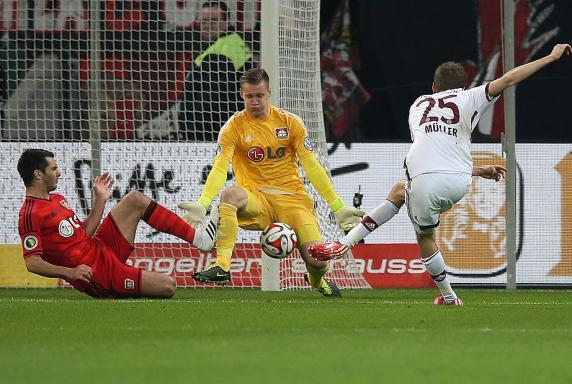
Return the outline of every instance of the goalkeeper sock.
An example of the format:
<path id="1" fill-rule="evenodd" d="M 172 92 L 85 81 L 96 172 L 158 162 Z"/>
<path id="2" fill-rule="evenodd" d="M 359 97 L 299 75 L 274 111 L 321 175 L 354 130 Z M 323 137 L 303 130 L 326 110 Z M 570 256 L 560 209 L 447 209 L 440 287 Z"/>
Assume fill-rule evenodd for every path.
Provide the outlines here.
<path id="1" fill-rule="evenodd" d="M 195 237 L 195 229 L 173 212 L 154 201 L 151 201 L 141 219 L 144 221 L 156 230 L 173 235 L 192 244 Z"/>
<path id="2" fill-rule="evenodd" d="M 446 302 L 450 302 L 458 298 L 457 296 L 451 287 L 450 283 L 448 282 L 444 259 L 440 251 L 438 250 L 432 255 L 426 258 L 420 258 L 426 269 L 433 279 L 438 288 L 442 294 Z"/>
<path id="3" fill-rule="evenodd" d="M 235 206 L 225 203 L 221 203 L 219 208 L 220 218 L 220 222 L 217 233 L 217 243 L 216 247 L 217 253 L 216 265 L 220 266 L 223 270 L 228 271 L 230 270 L 230 263 L 232 254 L 238 233 L 238 226 L 237 209 Z"/>
<path id="4" fill-rule="evenodd" d="M 399 212 L 399 208 L 389 200 L 386 200 L 368 213 L 357 226 L 348 232 L 344 237 L 339 240 L 339 242 L 351 248 L 377 228 L 388 221 Z"/>
<path id="5" fill-rule="evenodd" d="M 306 264 L 306 266 L 308 273 L 308 278 L 310 285 L 316 288 L 320 288 L 321 286 L 321 282 L 322 278 L 328 270 L 329 266 L 328 264 L 324 267 L 320 269 L 315 268 L 308 264 Z"/>

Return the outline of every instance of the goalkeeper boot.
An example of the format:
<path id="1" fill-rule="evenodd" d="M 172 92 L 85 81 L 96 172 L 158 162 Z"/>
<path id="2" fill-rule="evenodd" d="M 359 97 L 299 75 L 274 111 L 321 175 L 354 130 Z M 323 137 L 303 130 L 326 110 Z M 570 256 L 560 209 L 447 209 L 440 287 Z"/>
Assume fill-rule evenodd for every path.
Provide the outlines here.
<path id="1" fill-rule="evenodd" d="M 321 284 L 319 288 L 313 287 L 315 289 L 323 295 L 327 297 L 341 297 L 341 291 L 334 283 L 323 278 L 321 280 Z M 308 273 L 304 273 L 304 279 L 307 283 L 311 285 L 309 279 Z"/>
<path id="2" fill-rule="evenodd" d="M 226 285 L 230 281 L 231 277 L 230 271 L 225 271 L 219 266 L 214 263 L 209 265 L 206 269 L 200 272 L 195 272 L 192 276 L 193 279 L 199 282 L 206 283 L 211 282 L 215 283 L 219 285 Z"/>
<path id="3" fill-rule="evenodd" d="M 342 256 L 351 249 L 348 246 L 337 241 L 334 242 L 318 244 L 313 244 L 308 246 L 308 253 L 314 258 L 321 261 L 325 261 L 338 258 Z"/>
<path id="4" fill-rule="evenodd" d="M 454 299 L 449 300 L 445 299 L 443 295 L 439 294 L 436 298 L 433 303 L 435 305 L 449 305 L 462 306 L 464 305 L 463 301 L 459 298 L 458 297 Z"/>
<path id="5" fill-rule="evenodd" d="M 217 207 L 212 207 L 209 219 L 203 224 L 198 225 L 194 228 L 196 228 L 195 237 L 193 241 L 193 245 L 199 249 L 206 252 L 211 251 L 215 246 L 216 234 L 218 226 L 219 220 L 218 211 Z"/>

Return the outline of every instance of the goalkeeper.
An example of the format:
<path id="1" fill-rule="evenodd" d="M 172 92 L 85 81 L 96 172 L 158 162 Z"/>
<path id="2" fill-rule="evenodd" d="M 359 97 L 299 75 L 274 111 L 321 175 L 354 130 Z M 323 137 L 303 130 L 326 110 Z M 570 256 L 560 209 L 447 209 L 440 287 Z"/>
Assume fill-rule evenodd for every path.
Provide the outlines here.
<path id="1" fill-rule="evenodd" d="M 291 226 L 297 234 L 300 251 L 308 272 L 304 276 L 308 283 L 325 296 L 341 296 L 339 288 L 323 277 L 328 269 L 328 263 L 309 257 L 307 246 L 323 242 L 315 216 L 314 201 L 305 190 L 298 169 L 298 160 L 302 165 L 307 177 L 335 214 L 338 223 L 342 229 L 352 228 L 360 222 L 364 212 L 344 204 L 335 191 L 330 180 L 314 154 L 312 144 L 302 120 L 296 115 L 268 103 L 271 94 L 268 75 L 264 69 L 256 68 L 245 72 L 240 79 L 240 94 L 247 108 L 234 114 L 221 129 L 218 140 L 218 148 L 213 167 L 197 202 L 181 202 L 178 207 L 189 211 L 182 217 L 190 224 L 202 223 L 208 208 L 223 186 L 227 178 L 227 173 L 231 160 L 236 180 L 236 186 L 223 190 L 219 208 L 220 224 L 216 240 L 217 260 L 204 270 L 193 274 L 193 279 L 203 283 L 210 282 L 225 284 L 231 279 L 230 262 L 239 227 L 251 230 L 260 230 L 273 222 L 282 222 Z"/>

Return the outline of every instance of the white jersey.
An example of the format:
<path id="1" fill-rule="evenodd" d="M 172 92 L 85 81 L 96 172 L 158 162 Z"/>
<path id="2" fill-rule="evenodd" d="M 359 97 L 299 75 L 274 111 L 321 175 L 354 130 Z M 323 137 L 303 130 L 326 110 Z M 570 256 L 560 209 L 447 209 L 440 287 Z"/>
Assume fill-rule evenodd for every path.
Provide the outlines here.
<path id="1" fill-rule="evenodd" d="M 467 173 L 472 174 L 472 161 L 470 145 L 472 132 L 486 108 L 495 102 L 497 98 L 489 98 L 488 93 L 488 84 L 465 90 L 460 88 L 418 97 L 410 108 L 409 117 L 409 125 L 413 143 L 406 157 L 405 165 L 407 176 L 411 178 L 424 173 L 440 172 L 445 173 Z"/>

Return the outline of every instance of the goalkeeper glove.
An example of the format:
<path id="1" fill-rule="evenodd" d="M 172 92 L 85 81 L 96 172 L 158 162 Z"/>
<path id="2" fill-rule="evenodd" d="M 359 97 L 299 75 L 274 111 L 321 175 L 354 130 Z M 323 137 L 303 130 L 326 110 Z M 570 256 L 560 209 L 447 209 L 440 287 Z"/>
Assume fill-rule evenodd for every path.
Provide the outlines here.
<path id="1" fill-rule="evenodd" d="M 201 203 L 195 202 L 184 201 L 178 204 L 178 208 L 183 209 L 187 211 L 181 218 L 191 225 L 194 226 L 203 224 L 206 214 L 206 209 Z"/>
<path id="2" fill-rule="evenodd" d="M 353 207 L 347 206 L 343 206 L 334 212 L 334 213 L 338 226 L 344 231 L 348 231 L 352 229 L 360 223 L 365 212 Z"/>

